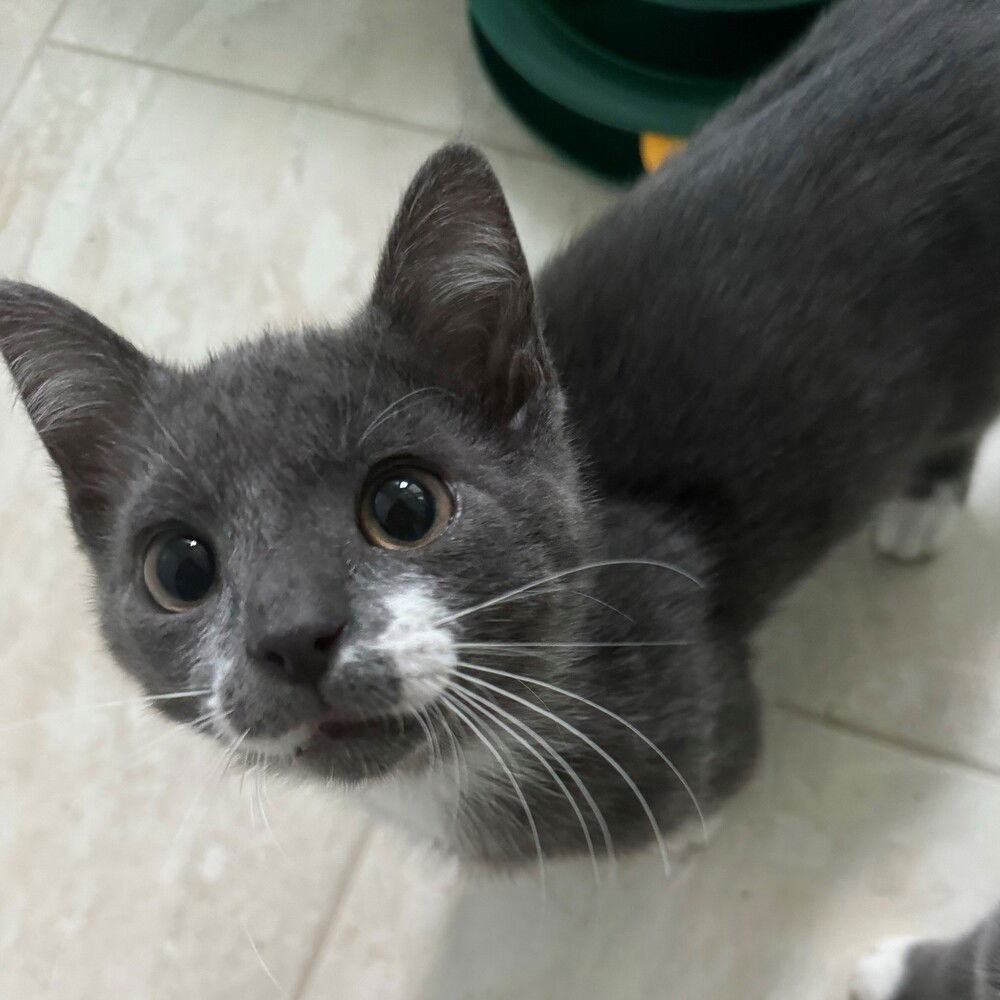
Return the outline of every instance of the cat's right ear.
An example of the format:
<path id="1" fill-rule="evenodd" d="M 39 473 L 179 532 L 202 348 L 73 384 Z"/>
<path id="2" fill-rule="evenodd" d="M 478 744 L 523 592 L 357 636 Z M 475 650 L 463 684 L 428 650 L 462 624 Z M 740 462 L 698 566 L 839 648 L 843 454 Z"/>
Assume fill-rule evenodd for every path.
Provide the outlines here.
<path id="1" fill-rule="evenodd" d="M 46 448 L 60 470 L 65 485 L 74 526 L 85 542 L 101 531 L 102 521 L 110 506 L 120 437 L 139 409 L 154 363 L 92 316 L 62 298 L 28 284 L 0 280 L 0 354 L 8 366 L 18 392 Z"/>

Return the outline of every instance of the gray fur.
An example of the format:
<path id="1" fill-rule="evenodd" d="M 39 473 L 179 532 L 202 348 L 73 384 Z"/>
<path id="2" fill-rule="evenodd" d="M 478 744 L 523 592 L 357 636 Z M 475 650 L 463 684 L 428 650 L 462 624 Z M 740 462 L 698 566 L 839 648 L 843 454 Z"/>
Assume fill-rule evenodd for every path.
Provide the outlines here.
<path id="1" fill-rule="evenodd" d="M 370 788 L 429 787 L 458 808 L 435 838 L 462 857 L 503 866 L 604 847 L 599 812 L 620 851 L 650 842 L 646 801 L 665 833 L 693 818 L 692 794 L 710 812 L 747 778 L 757 749 L 757 703 L 747 668 L 746 638 L 784 590 L 883 500 L 910 489 L 916 473 L 959 451 L 966 465 L 1000 401 L 1000 10 L 993 0 L 848 0 L 822 19 L 800 49 L 711 123 L 685 152 L 630 193 L 537 276 L 538 302 L 503 197 L 484 159 L 466 146 L 445 147 L 424 166 L 402 202 L 369 302 L 342 331 L 318 329 L 245 343 L 187 372 L 140 360 L 94 320 L 52 295 L 14 283 L 0 287 L 0 346 L 41 435 L 64 475 L 77 531 L 94 564 L 105 635 L 117 656 L 152 692 L 213 685 L 215 701 L 164 702 L 179 719 L 193 719 L 208 707 L 233 713 L 216 727 L 229 740 L 243 730 L 278 763 Z M 437 541 L 411 553 L 369 546 L 355 524 L 357 496 L 371 465 L 392 455 L 414 456 L 440 470 L 459 496 L 459 516 Z M 211 601 L 193 612 L 165 615 L 144 595 L 138 564 L 151 528 L 176 519 L 214 542 L 223 578 Z M 467 698 L 379 740 L 329 742 L 316 735 L 317 719 L 400 709 L 409 661 L 457 651 L 444 688 Z M 262 623 L 294 626 L 336 619 L 346 608 L 348 628 L 324 678 L 311 688 L 261 669 L 245 648 Z M 437 611 L 416 624 L 411 654 L 387 643 L 393 604 L 416 592 Z M 568 575 L 493 605 L 493 598 L 587 563 L 631 560 Z M 550 760 L 582 808 L 577 812 L 539 757 Z M 477 738 L 470 721 L 501 750 L 507 771 Z M 634 732 L 638 729 L 668 757 L 689 787 Z M 527 683 L 464 666 L 522 674 Z"/>

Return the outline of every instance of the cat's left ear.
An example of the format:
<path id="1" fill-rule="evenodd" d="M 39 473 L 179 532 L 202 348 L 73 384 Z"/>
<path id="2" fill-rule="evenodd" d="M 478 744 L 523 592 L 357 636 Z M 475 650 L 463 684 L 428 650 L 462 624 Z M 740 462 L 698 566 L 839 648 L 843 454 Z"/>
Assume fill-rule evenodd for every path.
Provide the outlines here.
<path id="1" fill-rule="evenodd" d="M 121 437 L 138 410 L 154 363 L 92 316 L 58 296 L 28 284 L 0 280 L 0 351 L 40 438 L 61 471 L 75 528 L 86 542 L 101 532 L 103 517 L 112 506 Z"/>
<path id="2" fill-rule="evenodd" d="M 443 147 L 423 165 L 408 189 L 389 235 L 376 278 L 373 303 L 388 314 L 395 327 L 413 340 L 437 379 L 475 405 L 492 422 L 518 424 L 538 416 L 558 391 L 538 325 L 533 284 L 507 204 L 495 174 L 482 154 L 470 146 L 455 144 Z"/>

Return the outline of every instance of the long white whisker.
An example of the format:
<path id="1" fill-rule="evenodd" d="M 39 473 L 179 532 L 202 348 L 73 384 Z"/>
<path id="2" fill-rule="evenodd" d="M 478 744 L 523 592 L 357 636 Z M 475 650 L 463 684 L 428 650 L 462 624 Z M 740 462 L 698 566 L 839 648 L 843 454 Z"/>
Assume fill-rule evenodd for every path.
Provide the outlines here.
<path id="1" fill-rule="evenodd" d="M 212 692 L 209 688 L 195 691 L 172 692 L 165 694 L 123 699 L 81 706 L 75 706 L 54 710 L 30 718 L 8 723 L 0 726 L 0 733 L 11 731 L 16 729 L 83 712 L 104 710 L 121 707 L 150 705 L 159 702 L 206 696 Z"/>
<path id="2" fill-rule="evenodd" d="M 704 588 L 704 582 L 675 564 L 647 559 L 609 559 L 592 562 L 554 573 L 514 589 L 503 594 L 438 620 L 433 625 L 438 626 L 447 624 L 477 612 L 504 602 L 513 597 L 562 578 L 591 570 L 617 566 L 647 566 L 665 569 L 683 577 L 700 588 Z"/>
<path id="3" fill-rule="evenodd" d="M 146 741 L 144 745 L 135 753 L 130 755 L 128 761 L 129 766 L 133 767 L 137 764 L 148 760 L 156 749 L 169 739 L 176 737 L 186 729 L 193 730 L 199 732 L 215 719 L 217 714 L 214 709 L 189 720 L 185 720 L 181 729 L 173 725 L 165 726 L 163 732 Z"/>
<path id="4" fill-rule="evenodd" d="M 249 788 L 251 812 L 256 817 L 255 822 L 259 820 L 263 831 L 273 839 L 273 831 L 270 831 L 269 826 L 264 820 L 262 813 L 260 783 L 264 769 L 263 755 L 258 752 L 254 765 L 249 773 Z"/>
<path id="5" fill-rule="evenodd" d="M 670 867 L 665 844 L 659 825 L 650 805 L 633 779 L 620 763 L 583 732 L 554 713 L 516 694 L 484 680 L 464 675 L 464 679 L 517 702 L 558 724 L 579 738 L 616 771 L 636 798 L 649 821 L 654 834 L 666 874 L 670 876 Z M 460 666 L 476 669 L 474 665 L 460 664 Z"/>
<path id="6" fill-rule="evenodd" d="M 443 387 L 428 386 L 411 391 L 386 407 L 370 422 L 358 439 L 358 446 L 362 445 L 370 435 L 390 417 L 404 409 L 409 402 L 415 398 L 430 393 L 448 393 Z"/>
<path id="7" fill-rule="evenodd" d="M 585 599 L 617 614 L 632 624 L 636 624 L 635 619 L 611 604 L 592 595 L 575 589 L 557 587 L 543 590 L 534 590 L 510 598 L 503 604 L 512 603 L 521 600 L 526 600 L 536 597 L 569 594 Z"/>
<path id="8" fill-rule="evenodd" d="M 225 755 L 222 769 L 220 775 L 220 781 L 232 767 L 240 747 L 250 734 L 250 729 L 247 729 L 240 735 L 235 738 L 230 745 Z"/>
<path id="9" fill-rule="evenodd" d="M 264 826 L 273 842 L 287 862 L 291 863 L 291 859 L 278 838 L 275 833 L 270 820 L 267 809 L 268 796 L 266 780 L 268 773 L 266 762 L 261 769 L 260 780 L 260 786 L 259 807 Z"/>
<path id="10" fill-rule="evenodd" d="M 586 599 L 613 612 L 631 623 L 635 625 L 636 623 L 634 618 L 609 603 L 590 594 L 578 590 L 572 589 L 564 592 Z"/>
<path id="11" fill-rule="evenodd" d="M 593 813 L 605 844 L 605 850 L 613 866 L 616 864 L 616 857 L 610 828 L 602 811 L 589 789 L 576 770 L 555 747 L 532 727 L 528 723 L 491 702 L 492 707 L 510 721 L 532 736 L 547 753 L 564 769 L 581 793 L 588 807 Z M 460 686 L 454 677 L 451 686 Z M 466 690 L 466 693 L 478 698 L 482 697 Z"/>
<path id="12" fill-rule="evenodd" d="M 564 759 L 553 751 L 550 745 L 531 728 L 523 724 L 514 716 L 483 697 L 467 690 L 463 686 L 453 683 L 451 687 L 451 693 L 480 707 L 482 711 L 489 714 L 494 722 L 516 740 L 537 759 L 556 784 L 558 788 L 569 803 L 582 830 L 589 854 L 596 882 L 600 885 L 601 877 L 593 842 L 589 827 L 578 804 L 565 783 L 541 752 L 503 720 L 505 718 L 518 723 L 563 767 L 571 771 Z"/>
<path id="13" fill-rule="evenodd" d="M 430 756 L 431 766 L 440 755 L 440 751 L 436 744 L 432 735 L 430 726 L 425 718 L 421 709 L 417 709 L 411 714 L 421 729 L 428 747 L 428 752 Z"/>
<path id="14" fill-rule="evenodd" d="M 633 724 L 620 715 L 586 697 L 570 691 L 552 683 L 528 676 L 483 666 L 463 663 L 460 666 L 486 673 L 504 677 L 543 688 L 586 705 L 619 723 L 651 749 L 671 771 L 679 781 L 691 800 L 697 813 L 702 828 L 703 836 L 706 841 L 708 836 L 706 820 L 702 809 L 690 785 L 676 766 L 655 743 Z"/>
<path id="15" fill-rule="evenodd" d="M 246 937 L 261 968 L 267 977 L 283 997 L 287 997 L 287 992 L 273 974 L 264 959 L 257 945 L 251 935 L 245 923 L 241 926 Z"/>
<path id="16" fill-rule="evenodd" d="M 658 641 L 585 642 L 461 642 L 454 644 L 458 648 L 490 649 L 495 648 L 530 649 L 556 648 L 561 649 L 594 648 L 658 647 L 689 646 L 695 644 L 689 640 L 664 640 Z"/>
<path id="17" fill-rule="evenodd" d="M 468 787 L 468 762 L 451 725 L 441 708 L 435 703 L 430 703 L 427 711 L 433 711 L 449 740 L 451 746 L 453 757 L 455 782 L 458 793 L 456 797 L 453 818 L 453 825 L 457 824 L 460 805 Z"/>
<path id="18" fill-rule="evenodd" d="M 535 845 L 537 854 L 541 889 L 543 898 L 547 895 L 547 886 L 546 867 L 538 829 L 534 816 L 526 797 L 510 766 L 499 751 L 486 737 L 478 726 L 472 721 L 467 713 L 447 694 L 442 692 L 439 696 L 440 702 L 458 716 L 491 754 L 505 773 L 514 791 L 525 814 Z"/>

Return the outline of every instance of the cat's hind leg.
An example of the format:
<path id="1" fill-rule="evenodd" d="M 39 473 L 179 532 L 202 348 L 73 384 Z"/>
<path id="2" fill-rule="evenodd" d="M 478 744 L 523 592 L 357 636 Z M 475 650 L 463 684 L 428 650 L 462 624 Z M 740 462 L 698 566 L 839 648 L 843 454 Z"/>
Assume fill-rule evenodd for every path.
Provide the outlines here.
<path id="1" fill-rule="evenodd" d="M 976 452 L 976 445 L 955 447 L 941 452 L 924 461 L 914 472 L 906 489 L 902 494 L 882 503 L 875 512 L 873 537 L 876 549 L 883 555 L 902 561 L 915 562 L 932 558 L 942 549 L 966 496 Z"/>

